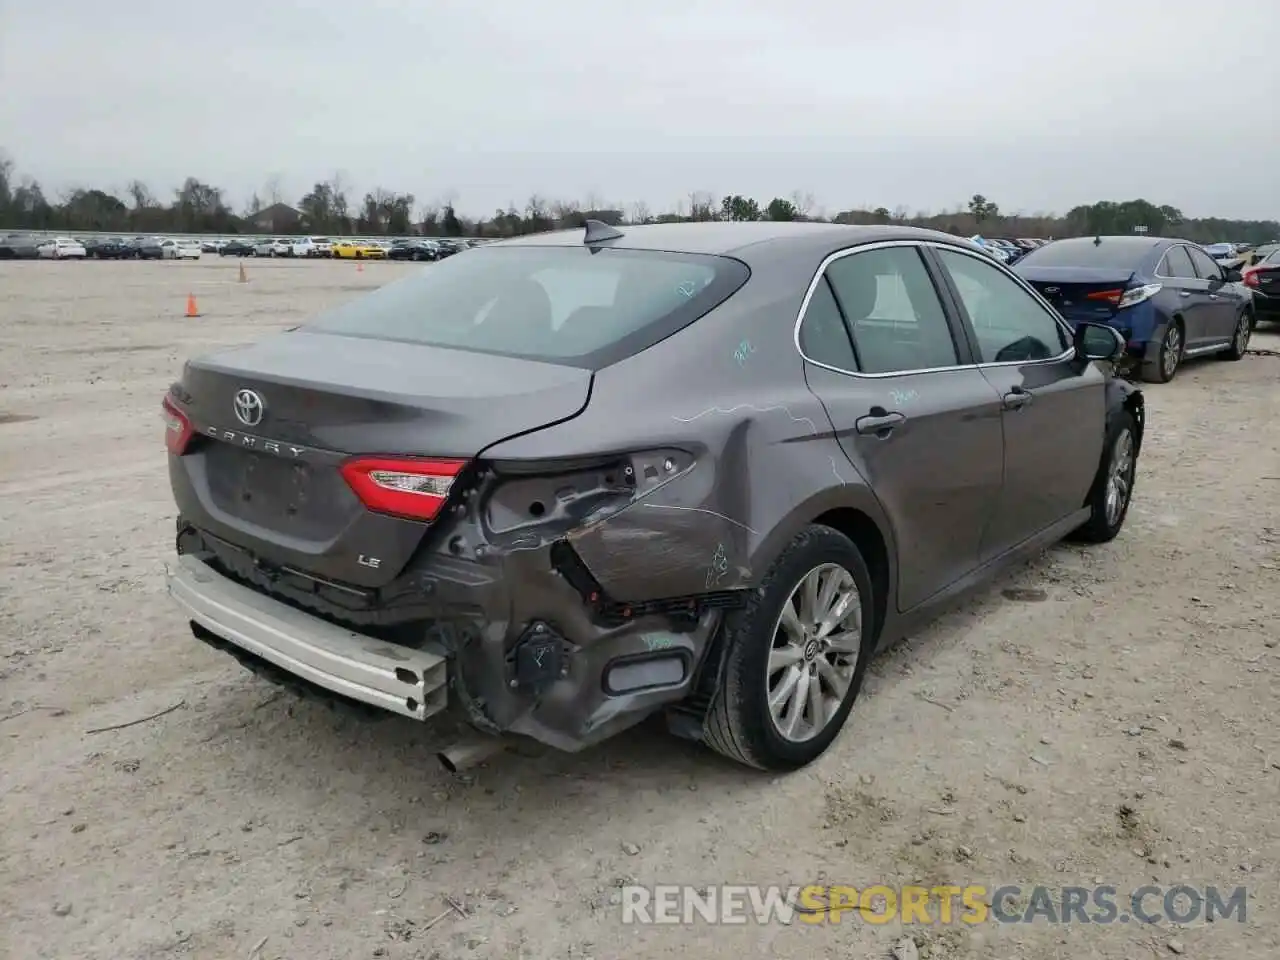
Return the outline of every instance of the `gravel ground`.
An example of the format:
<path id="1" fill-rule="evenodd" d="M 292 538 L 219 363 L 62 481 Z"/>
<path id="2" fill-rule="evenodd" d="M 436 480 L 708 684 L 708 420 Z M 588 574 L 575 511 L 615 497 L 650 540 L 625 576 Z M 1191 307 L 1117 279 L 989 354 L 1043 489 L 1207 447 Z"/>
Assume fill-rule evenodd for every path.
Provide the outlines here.
<path id="1" fill-rule="evenodd" d="M 284 696 L 194 640 L 161 585 L 173 533 L 158 401 L 187 355 L 255 338 L 416 267 L 390 264 L 247 262 L 249 283 L 236 283 L 236 262 L 207 258 L 198 263 L 0 263 L 0 718 L 0 956 L 53 958 L 666 957 L 884 957 L 905 933 L 933 960 L 1107 957 L 1274 958 L 1280 954 L 1280 825 L 1280 725 L 1276 725 L 1280 556 L 1280 356 L 1188 364 L 1172 385 L 1148 387 L 1149 435 L 1127 528 L 1115 543 L 1095 549 L 1059 546 L 876 661 L 849 728 L 821 762 L 788 778 L 759 777 L 648 728 L 576 757 L 523 748 L 458 777 L 440 771 L 432 755 L 452 734 L 442 724 L 368 723 Z M 642 883 L 978 883 L 986 885 L 1247 885 L 1247 922 L 1137 924 L 881 926 L 846 917 L 840 925 L 623 926 L 616 887 L 630 877 Z M 177 710 L 126 728 L 94 732 L 178 705 Z M 1254 348 L 1280 350 L 1280 337 L 1259 332 Z M 187 293 L 195 294 L 203 317 L 184 320 Z M 437 921 L 450 896 L 465 909 Z"/>

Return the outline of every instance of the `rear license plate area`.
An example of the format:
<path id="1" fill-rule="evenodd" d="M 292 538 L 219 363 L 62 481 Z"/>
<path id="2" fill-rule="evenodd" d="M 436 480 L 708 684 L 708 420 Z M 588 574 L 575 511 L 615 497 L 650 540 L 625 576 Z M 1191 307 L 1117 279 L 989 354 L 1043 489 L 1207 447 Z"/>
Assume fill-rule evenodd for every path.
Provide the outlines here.
<path id="1" fill-rule="evenodd" d="M 218 508 L 248 523 L 305 537 L 328 537 L 341 518 L 324 511 L 325 488 L 333 482 L 335 475 L 331 468 L 311 465 L 241 448 L 223 441 L 211 445 L 207 453 L 207 476 L 211 495 Z"/>

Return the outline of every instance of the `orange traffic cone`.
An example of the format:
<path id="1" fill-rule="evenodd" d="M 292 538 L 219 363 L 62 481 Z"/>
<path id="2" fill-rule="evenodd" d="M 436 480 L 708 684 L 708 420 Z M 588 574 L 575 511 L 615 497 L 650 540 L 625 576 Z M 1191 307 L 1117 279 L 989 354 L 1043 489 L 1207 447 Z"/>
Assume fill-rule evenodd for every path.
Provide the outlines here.
<path id="1" fill-rule="evenodd" d="M 194 295 L 189 293 L 187 300 L 186 312 L 185 314 L 186 318 L 195 318 L 200 316 Z"/>
<path id="2" fill-rule="evenodd" d="M 363 272 L 363 264 L 361 261 L 357 261 L 357 272 Z"/>
<path id="3" fill-rule="evenodd" d="M 242 260 L 239 264 L 238 282 L 243 283 L 247 282 L 247 277 L 244 265 Z"/>

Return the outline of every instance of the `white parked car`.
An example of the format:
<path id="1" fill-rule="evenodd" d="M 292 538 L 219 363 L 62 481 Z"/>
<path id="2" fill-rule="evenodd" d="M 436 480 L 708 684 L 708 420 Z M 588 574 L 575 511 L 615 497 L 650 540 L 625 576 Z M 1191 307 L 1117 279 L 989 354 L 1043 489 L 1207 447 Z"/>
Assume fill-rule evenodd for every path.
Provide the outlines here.
<path id="1" fill-rule="evenodd" d="M 285 238 L 277 238 L 270 242 L 270 255 L 282 257 L 290 255 L 292 248 L 292 241 Z"/>
<path id="2" fill-rule="evenodd" d="M 311 237 L 310 240 L 315 257 L 332 257 L 332 241 L 326 237 Z"/>
<path id="3" fill-rule="evenodd" d="M 269 257 L 274 255 L 273 251 L 274 247 L 275 241 L 270 239 L 254 241 L 253 249 L 253 256 L 258 257 Z"/>
<path id="4" fill-rule="evenodd" d="M 175 240 L 174 257 L 177 259 L 189 259 L 196 260 L 200 259 L 202 251 L 200 242 L 195 240 L 187 239 Z"/>
<path id="5" fill-rule="evenodd" d="M 71 238 L 60 237 L 38 244 L 37 253 L 40 258 L 55 259 L 85 259 L 88 253 L 82 243 Z"/>
<path id="6" fill-rule="evenodd" d="M 289 251 L 287 255 L 293 257 L 302 257 L 311 258 L 317 256 L 314 242 L 310 237 L 294 238 L 289 244 Z"/>
<path id="7" fill-rule="evenodd" d="M 1009 258 L 1008 253 L 997 245 L 992 243 L 979 235 L 975 235 L 969 239 L 971 243 L 990 256 L 1003 263 L 1007 262 Z"/>

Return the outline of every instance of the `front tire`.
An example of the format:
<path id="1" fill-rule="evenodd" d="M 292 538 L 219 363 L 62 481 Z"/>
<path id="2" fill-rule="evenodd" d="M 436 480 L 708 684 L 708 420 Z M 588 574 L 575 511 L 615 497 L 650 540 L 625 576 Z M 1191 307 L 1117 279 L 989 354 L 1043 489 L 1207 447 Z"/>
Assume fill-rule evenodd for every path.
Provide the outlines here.
<path id="1" fill-rule="evenodd" d="M 1102 462 L 1086 503 L 1092 512 L 1089 519 L 1070 536 L 1074 540 L 1095 544 L 1108 542 L 1116 537 L 1123 526 L 1132 499 L 1139 448 L 1134 416 L 1127 410 L 1115 418 L 1108 428 Z"/>
<path id="2" fill-rule="evenodd" d="M 743 609 L 728 614 L 724 627 L 728 651 L 721 680 L 705 725 L 703 739 L 708 746 L 732 760 L 761 770 L 786 771 L 802 768 L 823 754 L 842 729 L 861 685 L 874 643 L 875 623 L 871 579 L 865 561 L 851 539 L 831 528 L 814 524 L 801 532 L 776 560 Z"/>

